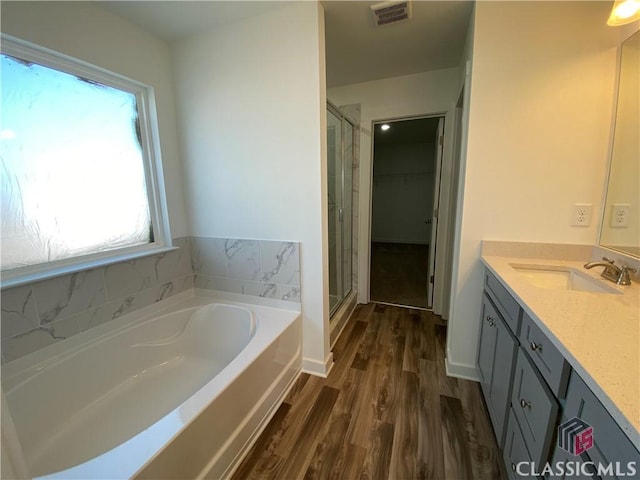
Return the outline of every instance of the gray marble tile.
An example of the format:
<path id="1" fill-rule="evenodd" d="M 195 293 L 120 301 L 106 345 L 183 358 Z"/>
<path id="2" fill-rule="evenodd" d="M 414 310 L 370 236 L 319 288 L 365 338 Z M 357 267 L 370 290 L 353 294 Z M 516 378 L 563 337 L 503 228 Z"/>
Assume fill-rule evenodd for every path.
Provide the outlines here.
<path id="1" fill-rule="evenodd" d="M 289 301 L 299 303 L 300 301 L 300 287 L 283 285 L 272 283 L 268 283 L 248 281 L 242 281 L 243 290 L 242 293 L 248 295 Z"/>
<path id="2" fill-rule="evenodd" d="M 173 243 L 178 249 L 171 252 L 172 262 L 165 262 L 161 267 L 160 272 L 166 275 L 165 279 L 170 279 L 179 277 L 193 273 L 191 255 L 191 246 L 190 237 L 181 237 L 179 238 L 173 239 Z M 166 274 L 164 273 L 165 269 L 169 270 Z"/>
<path id="3" fill-rule="evenodd" d="M 187 275 L 172 281 L 153 286 L 149 288 L 107 303 L 99 307 L 84 311 L 76 315 L 80 331 L 84 331 L 119 317 L 123 315 L 152 304 L 193 287 L 194 285 L 194 275 Z"/>
<path id="4" fill-rule="evenodd" d="M 173 282 L 166 282 L 162 284 L 153 286 L 149 288 L 128 296 L 122 299 L 117 300 L 114 304 L 116 307 L 112 314 L 112 319 L 118 318 L 123 315 L 165 299 L 175 294 L 175 287 Z"/>
<path id="5" fill-rule="evenodd" d="M 137 292 L 146 289 L 155 281 L 154 267 L 155 257 L 144 257 L 128 261 L 107 266 L 104 270 L 105 282 L 106 289 L 109 300 L 117 299 Z"/>
<path id="6" fill-rule="evenodd" d="M 33 285 L 36 305 L 41 325 L 50 323 L 60 318 L 70 316 L 81 311 L 106 303 L 106 296 L 102 269 L 94 269 L 39 282 Z"/>
<path id="7" fill-rule="evenodd" d="M 5 362 L 9 362 L 62 340 L 54 338 L 44 329 L 38 328 L 14 337 L 2 340 L 2 353 Z"/>
<path id="8" fill-rule="evenodd" d="M 191 259 L 188 239 L 184 238 L 173 241 L 180 248 L 162 254 L 149 256 L 111 265 L 105 268 L 105 284 L 109 300 L 120 298 L 143 290 L 155 284 L 162 283 L 191 274 Z"/>
<path id="9" fill-rule="evenodd" d="M 50 323 L 8 339 L 2 340 L 3 357 L 6 362 L 11 361 L 55 343 L 66 339 L 80 332 L 79 327 L 76 317 L 73 316 Z"/>
<path id="10" fill-rule="evenodd" d="M 260 241 L 261 276 L 260 277 L 261 282 L 296 286 L 300 286 L 300 265 L 298 244 L 293 242 Z"/>
<path id="11" fill-rule="evenodd" d="M 233 293 L 243 293 L 243 284 L 242 280 L 203 274 L 198 274 L 196 277 L 195 284 L 196 288 L 211 290 L 215 290 Z"/>
<path id="12" fill-rule="evenodd" d="M 259 242 L 254 240 L 227 239 L 217 238 L 193 237 L 192 245 L 192 262 L 195 274 L 204 274 L 230 278 L 253 280 L 258 279 L 260 274 L 259 247 Z"/>
<path id="13" fill-rule="evenodd" d="M 113 313 L 119 304 L 116 302 L 109 302 L 109 303 L 90 309 L 84 311 L 74 315 L 76 321 L 80 332 L 85 331 L 109 321 L 113 319 Z"/>
<path id="14" fill-rule="evenodd" d="M 175 287 L 175 294 L 180 293 L 184 291 L 195 287 L 195 275 L 189 274 L 179 278 L 173 280 Z"/>
<path id="15" fill-rule="evenodd" d="M 31 285 L 25 285 L 3 290 L 1 293 L 1 338 L 3 339 L 12 337 L 18 334 L 31 330 L 39 325 L 34 296 Z"/>

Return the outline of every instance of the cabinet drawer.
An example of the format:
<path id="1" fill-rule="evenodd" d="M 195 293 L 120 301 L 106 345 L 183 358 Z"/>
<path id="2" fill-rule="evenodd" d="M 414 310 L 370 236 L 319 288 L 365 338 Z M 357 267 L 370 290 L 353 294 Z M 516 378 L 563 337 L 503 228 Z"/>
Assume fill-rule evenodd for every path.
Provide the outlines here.
<path id="1" fill-rule="evenodd" d="M 512 408 L 520 427 L 532 460 L 538 464 L 542 464 L 546 461 L 557 420 L 558 404 L 548 387 L 528 358 L 520 348 L 518 355 L 511 399 Z"/>
<path id="2" fill-rule="evenodd" d="M 485 289 L 488 293 L 503 317 L 506 323 L 514 334 L 518 335 L 520 326 L 521 310 L 520 306 L 495 276 L 487 270 L 485 270 Z"/>
<path id="3" fill-rule="evenodd" d="M 582 456 L 587 455 L 592 462 L 606 465 L 610 463 L 622 465 L 622 473 L 625 473 L 627 464 L 635 461 L 636 470 L 640 470 L 640 452 L 613 419 L 583 380 L 574 371 L 571 375 L 567 392 L 567 396 L 563 419 L 569 419 L 578 418 L 593 428 L 592 434 L 593 446 L 584 452 Z M 614 469 L 613 475 L 607 476 L 607 478 L 618 478 Z M 570 457 L 575 460 L 579 457 Z M 623 475 L 619 478 L 628 478 Z"/>
<path id="4" fill-rule="evenodd" d="M 514 480 L 519 479 L 524 479 L 539 478 L 530 475 L 532 460 L 526 447 L 525 441 L 515 417 L 513 409 L 509 409 L 509 413 L 504 445 L 503 452 L 503 458 L 506 471 L 510 479 Z"/>
<path id="5" fill-rule="evenodd" d="M 561 353 L 529 316 L 525 311 L 522 317 L 522 323 L 520 335 L 520 340 L 522 347 L 527 353 L 546 381 L 554 394 L 559 398 L 564 398 L 571 369 Z"/>

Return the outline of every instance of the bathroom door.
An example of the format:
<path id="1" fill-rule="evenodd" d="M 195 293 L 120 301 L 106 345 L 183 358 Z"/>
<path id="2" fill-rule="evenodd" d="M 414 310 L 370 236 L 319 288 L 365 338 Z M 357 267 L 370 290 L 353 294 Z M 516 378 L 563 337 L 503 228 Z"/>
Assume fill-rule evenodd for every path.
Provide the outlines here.
<path id="1" fill-rule="evenodd" d="M 442 159 L 444 139 L 444 118 L 440 117 L 438 124 L 436 137 L 435 168 L 433 196 L 433 208 L 431 230 L 431 237 L 429 247 L 429 257 L 427 277 L 427 304 L 428 308 L 433 308 L 434 284 L 435 261 L 437 232 L 438 228 L 438 213 L 440 189 L 440 180 Z"/>

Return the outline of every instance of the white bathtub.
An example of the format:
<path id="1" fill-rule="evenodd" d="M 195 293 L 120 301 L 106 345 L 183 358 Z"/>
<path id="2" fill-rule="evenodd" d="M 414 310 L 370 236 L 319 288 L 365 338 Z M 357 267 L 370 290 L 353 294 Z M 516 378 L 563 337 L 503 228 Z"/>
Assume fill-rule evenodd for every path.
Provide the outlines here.
<path id="1" fill-rule="evenodd" d="M 66 479 L 96 479 L 145 478 L 161 479 L 221 478 L 231 473 L 250 444 L 274 413 L 301 369 L 301 323 L 299 311 L 247 303 L 220 301 L 213 292 L 199 291 L 197 296 L 187 292 L 98 327 L 3 366 L 3 388 L 27 467 L 34 477 Z"/>

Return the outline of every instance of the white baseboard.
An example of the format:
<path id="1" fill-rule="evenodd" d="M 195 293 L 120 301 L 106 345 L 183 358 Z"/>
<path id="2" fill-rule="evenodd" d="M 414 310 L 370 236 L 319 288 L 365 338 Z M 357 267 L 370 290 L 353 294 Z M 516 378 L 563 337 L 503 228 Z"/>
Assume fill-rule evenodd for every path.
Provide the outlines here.
<path id="1" fill-rule="evenodd" d="M 479 378 L 476 366 L 474 365 L 459 364 L 450 361 L 449 358 L 445 357 L 445 361 L 446 373 L 448 376 L 455 377 L 478 382 Z"/>
<path id="2" fill-rule="evenodd" d="M 324 363 L 319 361 L 303 357 L 302 360 L 302 371 L 309 374 L 326 378 L 333 366 L 333 355 L 330 351 Z"/>

